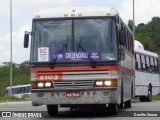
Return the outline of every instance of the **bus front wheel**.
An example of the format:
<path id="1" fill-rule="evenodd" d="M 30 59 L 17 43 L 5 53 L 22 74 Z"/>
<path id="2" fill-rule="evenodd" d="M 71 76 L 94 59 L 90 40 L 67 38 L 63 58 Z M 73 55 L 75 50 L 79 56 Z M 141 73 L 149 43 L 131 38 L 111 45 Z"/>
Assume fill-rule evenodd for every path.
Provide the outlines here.
<path id="1" fill-rule="evenodd" d="M 116 104 L 112 103 L 114 104 L 110 103 L 112 104 L 108 104 L 108 111 L 110 115 L 116 115 L 118 111 L 118 105 L 115 103 Z"/>
<path id="2" fill-rule="evenodd" d="M 56 116 L 58 113 L 58 105 L 47 105 L 47 109 L 49 117 L 50 116 Z"/>

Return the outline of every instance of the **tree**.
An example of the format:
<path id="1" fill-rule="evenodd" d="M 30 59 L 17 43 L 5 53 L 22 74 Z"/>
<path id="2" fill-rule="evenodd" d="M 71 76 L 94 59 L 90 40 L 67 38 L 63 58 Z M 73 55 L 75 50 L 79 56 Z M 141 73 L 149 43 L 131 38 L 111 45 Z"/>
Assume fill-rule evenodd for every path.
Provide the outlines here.
<path id="1" fill-rule="evenodd" d="M 135 35 L 136 39 L 140 41 L 144 45 L 145 49 L 151 51 L 160 53 L 160 18 L 158 17 L 153 17 L 152 20 L 153 21 L 151 21 L 146 24 L 142 23 L 137 26 L 135 30 Z"/>
<path id="2" fill-rule="evenodd" d="M 30 82 L 30 77 L 29 73 L 30 75 L 29 68 L 29 62 L 27 61 L 25 61 L 20 64 L 14 63 L 12 64 L 13 76 L 12 78 L 13 84 L 11 85 L 15 86 L 13 85 L 29 84 Z M 3 62 L 1 66 L 0 67 L 0 96 L 4 95 L 6 88 L 7 87 L 10 85 L 10 62 Z"/>
<path id="3" fill-rule="evenodd" d="M 133 33 L 133 20 L 129 20 L 128 22 L 128 26 Z M 135 24 L 134 27 L 136 27 Z"/>
<path id="4" fill-rule="evenodd" d="M 29 75 L 30 71 L 30 66 L 29 61 L 25 61 L 23 62 L 19 65 L 19 69 L 24 72 L 24 73 Z"/>

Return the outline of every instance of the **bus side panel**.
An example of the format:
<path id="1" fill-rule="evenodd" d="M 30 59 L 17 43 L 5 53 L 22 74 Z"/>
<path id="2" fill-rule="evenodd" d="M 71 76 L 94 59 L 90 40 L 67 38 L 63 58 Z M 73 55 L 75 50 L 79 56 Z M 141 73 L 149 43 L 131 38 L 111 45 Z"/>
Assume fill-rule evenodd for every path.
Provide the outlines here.
<path id="1" fill-rule="evenodd" d="M 132 99 L 132 97 L 134 94 L 133 90 L 134 88 L 134 81 L 135 77 L 134 68 L 134 60 L 132 56 L 126 53 L 125 56 L 125 60 L 121 61 L 121 69 L 120 69 L 122 76 L 122 84 L 123 82 L 122 86 L 123 90 L 122 89 L 123 93 L 123 102 L 127 101 Z"/>
<path id="2" fill-rule="evenodd" d="M 159 75 L 157 74 L 144 72 L 138 71 L 136 71 L 135 87 L 135 96 L 147 96 L 148 94 L 149 83 L 150 84 L 152 85 L 152 95 L 155 95 L 159 93 L 160 92 L 159 89 L 160 84 L 159 81 Z"/>

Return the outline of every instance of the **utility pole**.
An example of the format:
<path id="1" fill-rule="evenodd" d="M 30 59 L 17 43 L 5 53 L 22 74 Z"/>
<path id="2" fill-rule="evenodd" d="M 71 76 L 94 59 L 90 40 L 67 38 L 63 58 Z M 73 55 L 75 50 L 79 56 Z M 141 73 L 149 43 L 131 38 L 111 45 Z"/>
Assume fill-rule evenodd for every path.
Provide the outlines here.
<path id="1" fill-rule="evenodd" d="M 134 4 L 135 4 L 134 0 L 133 0 L 133 42 L 135 38 L 135 5 Z"/>
<path id="2" fill-rule="evenodd" d="M 12 94 L 12 0 L 10 0 L 10 97 Z"/>

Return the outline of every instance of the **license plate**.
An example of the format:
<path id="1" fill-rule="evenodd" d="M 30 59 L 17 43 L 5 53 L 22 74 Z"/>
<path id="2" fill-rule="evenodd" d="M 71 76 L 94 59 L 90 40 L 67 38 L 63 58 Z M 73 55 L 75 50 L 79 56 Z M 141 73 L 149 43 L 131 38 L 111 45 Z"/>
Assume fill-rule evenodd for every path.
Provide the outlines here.
<path id="1" fill-rule="evenodd" d="M 66 92 L 66 97 L 69 98 L 79 98 L 80 96 L 80 92 Z"/>

